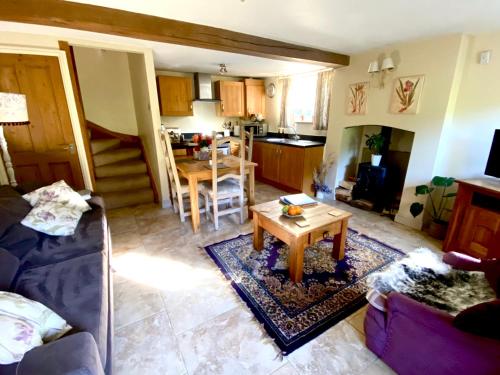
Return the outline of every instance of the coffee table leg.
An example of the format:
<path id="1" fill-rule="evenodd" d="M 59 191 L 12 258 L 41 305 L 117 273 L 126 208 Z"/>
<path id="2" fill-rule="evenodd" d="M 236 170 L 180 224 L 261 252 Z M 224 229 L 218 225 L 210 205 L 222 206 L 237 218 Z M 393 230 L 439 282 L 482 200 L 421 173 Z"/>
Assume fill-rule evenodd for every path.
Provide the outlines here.
<path id="1" fill-rule="evenodd" d="M 290 247 L 289 260 L 289 270 L 290 278 L 292 281 L 297 283 L 302 281 L 303 271 L 303 262 L 305 242 L 305 238 L 300 237 L 291 241 Z"/>
<path id="2" fill-rule="evenodd" d="M 259 224 L 259 214 L 255 213 L 254 212 L 253 221 L 254 230 L 253 237 L 253 244 L 255 249 L 259 251 L 263 249 L 264 242 L 263 239 L 263 229 Z"/>
<path id="3" fill-rule="evenodd" d="M 333 246 L 333 250 L 332 254 L 335 259 L 338 260 L 342 260 L 344 257 L 345 246 L 347 234 L 348 223 L 348 219 L 343 219 L 341 225 L 341 229 L 340 233 L 336 234 L 334 237 Z"/>

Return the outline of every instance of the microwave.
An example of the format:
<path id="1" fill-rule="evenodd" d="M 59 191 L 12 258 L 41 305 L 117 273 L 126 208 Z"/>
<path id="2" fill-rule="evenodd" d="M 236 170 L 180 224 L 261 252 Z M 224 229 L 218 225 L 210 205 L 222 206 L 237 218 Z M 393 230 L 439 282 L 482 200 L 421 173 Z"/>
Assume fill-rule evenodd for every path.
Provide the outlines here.
<path id="1" fill-rule="evenodd" d="M 268 128 L 268 124 L 266 123 L 252 122 L 247 122 L 249 123 L 244 123 L 242 124 L 245 130 L 249 132 L 252 128 L 253 130 L 254 137 L 263 137 L 267 136 Z"/>

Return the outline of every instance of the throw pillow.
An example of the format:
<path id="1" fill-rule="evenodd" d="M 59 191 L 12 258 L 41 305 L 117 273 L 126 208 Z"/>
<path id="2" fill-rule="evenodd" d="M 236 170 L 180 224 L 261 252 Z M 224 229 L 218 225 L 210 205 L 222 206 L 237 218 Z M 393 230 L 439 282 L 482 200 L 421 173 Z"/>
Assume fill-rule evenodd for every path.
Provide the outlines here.
<path id="1" fill-rule="evenodd" d="M 500 300 L 496 300 L 479 304 L 471 307 L 459 313 L 453 320 L 453 325 L 461 330 L 478 335 L 486 337 L 500 340 Z"/>
<path id="2" fill-rule="evenodd" d="M 18 258 L 7 251 L 1 248 L 0 249 L 0 290 L 8 290 L 18 270 L 20 262 Z"/>
<path id="3" fill-rule="evenodd" d="M 3 332 L 0 336 L 0 364 L 9 364 L 21 360 L 25 352 L 33 348 L 42 344 L 42 340 L 48 342 L 55 340 L 67 333 L 71 328 L 64 319 L 42 304 L 14 293 L 4 292 L 0 292 L 0 332 Z"/>
<path id="4" fill-rule="evenodd" d="M 53 201 L 44 202 L 40 201 L 20 223 L 25 226 L 46 234 L 56 236 L 68 236 L 73 235 L 80 219 L 83 213 L 81 209 L 75 206 Z"/>
<path id="5" fill-rule="evenodd" d="M 57 181 L 51 185 L 40 188 L 30 193 L 23 195 L 23 198 L 29 202 L 31 206 L 35 206 L 39 203 L 44 202 L 56 202 L 75 207 L 79 209 L 83 212 L 90 210 L 91 208 L 82 196 L 66 184 L 64 180 Z"/>

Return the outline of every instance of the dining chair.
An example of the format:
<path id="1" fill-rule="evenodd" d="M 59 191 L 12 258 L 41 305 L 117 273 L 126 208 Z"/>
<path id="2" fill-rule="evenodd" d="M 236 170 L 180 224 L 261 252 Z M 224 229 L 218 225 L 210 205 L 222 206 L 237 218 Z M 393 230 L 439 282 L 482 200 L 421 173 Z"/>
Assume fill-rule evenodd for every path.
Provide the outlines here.
<path id="1" fill-rule="evenodd" d="M 252 161 L 253 149 L 254 128 L 251 128 L 250 131 L 244 131 L 245 137 L 245 157 L 247 161 Z M 241 142 L 241 138 L 235 141 L 232 137 L 230 141 L 231 145 L 231 154 L 235 156 L 239 156 L 239 147 Z"/>
<path id="2" fill-rule="evenodd" d="M 160 130 L 161 141 L 167 168 L 167 173 L 171 190 L 172 204 L 175 213 L 179 213 L 181 221 L 184 222 L 186 217 L 191 215 L 190 211 L 185 210 L 184 205 L 184 199 L 189 200 L 190 197 L 189 192 L 189 188 L 187 180 L 179 178 L 176 166 L 174 153 L 171 144 L 170 138 L 168 134 Z M 200 212 L 204 212 L 204 210 L 200 208 Z"/>
<path id="3" fill-rule="evenodd" d="M 240 212 L 240 223 L 244 224 L 244 208 L 245 210 L 244 197 L 245 169 L 245 136 L 243 132 L 241 134 L 239 153 L 239 174 L 233 173 L 219 174 L 224 170 L 223 159 L 218 159 L 217 147 L 230 141 L 229 137 L 217 139 L 217 133 L 213 132 L 211 151 L 211 157 L 212 181 L 202 183 L 202 193 L 205 198 L 205 210 L 207 219 L 212 219 L 217 231 L 219 228 L 219 216 Z M 219 208 L 219 203 L 226 203 L 229 202 L 229 207 L 222 209 Z M 238 198 L 239 206 L 234 207 L 233 202 L 234 198 Z"/>

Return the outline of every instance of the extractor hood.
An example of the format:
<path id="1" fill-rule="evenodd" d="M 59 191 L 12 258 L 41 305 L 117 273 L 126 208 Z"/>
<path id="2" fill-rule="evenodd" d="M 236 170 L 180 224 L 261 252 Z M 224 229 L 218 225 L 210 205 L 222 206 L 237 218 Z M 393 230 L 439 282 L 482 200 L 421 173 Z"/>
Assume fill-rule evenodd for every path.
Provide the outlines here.
<path id="1" fill-rule="evenodd" d="M 195 93 L 195 101 L 214 102 L 220 101 L 219 99 L 215 99 L 214 92 L 213 92 L 211 76 L 210 74 L 200 73 L 194 73 Z"/>

